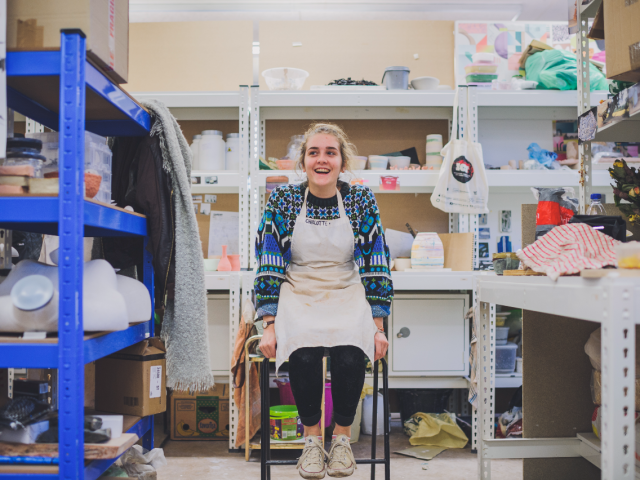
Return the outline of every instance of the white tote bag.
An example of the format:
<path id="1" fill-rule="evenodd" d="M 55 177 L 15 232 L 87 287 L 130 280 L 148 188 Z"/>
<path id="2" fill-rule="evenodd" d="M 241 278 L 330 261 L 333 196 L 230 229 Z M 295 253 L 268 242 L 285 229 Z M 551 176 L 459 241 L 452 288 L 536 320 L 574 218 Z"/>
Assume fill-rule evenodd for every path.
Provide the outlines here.
<path id="1" fill-rule="evenodd" d="M 431 197 L 431 202 L 433 206 L 447 213 L 476 214 L 488 213 L 488 184 L 484 164 L 481 144 L 463 139 L 457 139 L 457 123 L 458 90 L 456 90 L 454 103 L 452 129 L 449 143 L 442 150 L 440 154 L 444 157 L 437 184 Z"/>

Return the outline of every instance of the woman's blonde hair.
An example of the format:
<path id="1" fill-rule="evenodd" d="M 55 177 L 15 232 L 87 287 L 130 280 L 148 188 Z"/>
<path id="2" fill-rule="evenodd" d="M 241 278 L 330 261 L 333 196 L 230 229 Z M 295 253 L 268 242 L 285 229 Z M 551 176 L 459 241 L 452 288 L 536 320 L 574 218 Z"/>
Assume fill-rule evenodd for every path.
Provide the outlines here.
<path id="1" fill-rule="evenodd" d="M 346 171 L 350 171 L 353 157 L 357 155 L 356 147 L 351 143 L 343 129 L 337 125 L 329 123 L 317 123 L 311 125 L 304 135 L 304 140 L 300 148 L 300 152 L 296 167 L 300 168 L 304 171 L 304 164 L 308 140 L 316 134 L 326 134 L 334 136 L 338 142 L 342 161 L 342 168 Z"/>

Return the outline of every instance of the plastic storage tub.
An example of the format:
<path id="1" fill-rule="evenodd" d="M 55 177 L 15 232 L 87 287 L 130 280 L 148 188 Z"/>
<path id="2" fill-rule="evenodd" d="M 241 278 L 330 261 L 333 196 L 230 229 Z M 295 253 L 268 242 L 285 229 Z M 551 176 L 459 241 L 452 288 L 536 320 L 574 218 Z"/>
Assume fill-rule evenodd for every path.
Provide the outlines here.
<path id="1" fill-rule="evenodd" d="M 389 90 L 394 90 L 398 89 L 403 90 L 408 90 L 410 68 L 403 66 L 392 66 L 386 68 L 381 83 Z"/>
<path id="2" fill-rule="evenodd" d="M 496 345 L 506 345 L 508 341 L 508 338 L 510 327 L 496 327 Z"/>
<path id="3" fill-rule="evenodd" d="M 496 345 L 496 350 L 495 363 L 496 373 L 501 374 L 513 373 L 515 371 L 516 363 L 516 354 L 518 346 L 514 343 L 508 342 L 504 345 Z"/>
<path id="4" fill-rule="evenodd" d="M 309 74 L 307 71 L 301 69 L 288 67 L 276 67 L 263 71 L 262 74 L 270 90 L 300 90 Z"/>
<path id="5" fill-rule="evenodd" d="M 364 170 L 366 167 L 367 162 L 368 158 L 365 156 L 354 156 L 352 159 L 352 163 L 351 168 L 354 170 Z"/>
<path id="6" fill-rule="evenodd" d="M 282 441 L 290 441 L 299 439 L 304 436 L 304 427 L 300 420 L 297 407 L 289 405 L 278 406 L 270 407 L 270 437 L 275 440 Z"/>
<path id="7" fill-rule="evenodd" d="M 107 204 L 111 204 L 112 166 L 112 152 L 108 146 L 106 138 L 90 132 L 85 132 L 85 183 L 88 176 L 97 176 L 101 177 L 99 188 L 97 193 L 94 199 Z M 59 163 L 59 141 L 58 132 L 41 132 L 27 134 L 28 138 L 34 138 L 42 141 L 42 154 L 46 159 L 43 168 L 43 173 L 45 177 L 58 177 Z"/>
<path id="8" fill-rule="evenodd" d="M 640 242 L 634 241 L 636 242 L 620 243 L 615 248 L 617 268 L 632 269 L 640 269 Z"/>
<path id="9" fill-rule="evenodd" d="M 390 156 L 389 158 L 388 156 L 389 165 L 392 167 L 402 168 L 409 167 L 411 159 L 409 156 Z"/>
<path id="10" fill-rule="evenodd" d="M 7 138 L 6 159 L 2 164 L 3 168 L 2 174 L 7 175 L 25 176 L 39 178 L 43 177 L 43 165 L 47 159 L 41 153 L 42 143 L 39 139 L 25 138 Z M 18 191 L 22 187 L 17 187 Z"/>
<path id="11" fill-rule="evenodd" d="M 475 74 L 470 74 L 466 76 L 467 83 L 491 83 L 491 81 L 498 78 L 498 74 L 487 74 L 477 73 Z"/>
<path id="12" fill-rule="evenodd" d="M 465 66 L 465 75 L 478 74 L 495 74 L 498 68 L 498 64 L 486 63 L 472 63 L 472 64 Z"/>
<path id="13" fill-rule="evenodd" d="M 369 156 L 369 166 L 371 170 L 386 170 L 387 168 L 388 162 L 388 158 L 383 156 L 380 156 L 373 155 Z"/>

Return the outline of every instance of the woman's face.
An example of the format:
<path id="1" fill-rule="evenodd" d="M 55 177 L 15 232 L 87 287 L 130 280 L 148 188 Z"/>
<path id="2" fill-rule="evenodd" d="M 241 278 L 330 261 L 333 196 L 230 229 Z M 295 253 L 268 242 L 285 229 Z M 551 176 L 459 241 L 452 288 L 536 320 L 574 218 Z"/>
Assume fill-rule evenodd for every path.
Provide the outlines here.
<path id="1" fill-rule="evenodd" d="M 342 167 L 343 160 L 342 159 L 338 140 L 333 135 L 327 134 L 317 134 L 308 139 L 306 148 L 304 164 L 305 169 L 309 182 L 320 187 L 325 187 L 329 185 L 336 185 L 338 180 L 339 174 L 345 170 Z"/>

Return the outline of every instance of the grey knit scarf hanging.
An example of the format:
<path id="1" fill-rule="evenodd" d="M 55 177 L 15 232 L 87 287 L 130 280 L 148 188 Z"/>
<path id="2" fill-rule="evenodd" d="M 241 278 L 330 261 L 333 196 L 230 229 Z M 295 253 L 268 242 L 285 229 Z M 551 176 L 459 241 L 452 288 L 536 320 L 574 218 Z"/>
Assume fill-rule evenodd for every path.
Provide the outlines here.
<path id="1" fill-rule="evenodd" d="M 191 150 L 178 124 L 166 106 L 158 101 L 152 100 L 143 103 L 155 120 L 150 135 L 159 137 L 163 160 L 163 168 L 170 176 L 172 183 L 175 208 L 175 291 L 174 300 L 167 301 L 161 334 L 167 349 L 167 387 L 179 390 L 205 390 L 213 386 L 214 382 L 210 365 L 203 255 L 196 217 L 193 209 L 190 184 L 191 166 Z"/>

